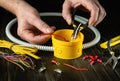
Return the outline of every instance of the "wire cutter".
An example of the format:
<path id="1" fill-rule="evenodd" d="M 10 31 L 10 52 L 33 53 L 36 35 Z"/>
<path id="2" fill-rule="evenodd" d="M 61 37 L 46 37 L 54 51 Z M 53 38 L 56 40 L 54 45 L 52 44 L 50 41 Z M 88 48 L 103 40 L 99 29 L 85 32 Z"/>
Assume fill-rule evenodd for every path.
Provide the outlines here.
<path id="1" fill-rule="evenodd" d="M 109 58 L 105 64 L 105 65 L 109 63 L 109 62 L 113 62 L 113 67 L 112 67 L 114 70 L 117 64 L 119 59 L 120 59 L 120 55 L 118 56 L 114 55 L 117 54 L 111 49 L 110 44 L 112 41 L 113 40 L 109 40 L 107 44 L 107 48 L 109 52 L 112 56 Z"/>
<path id="2" fill-rule="evenodd" d="M 110 44 L 111 47 L 116 45 L 119 44 L 120 44 L 120 35 L 117 36 L 111 39 L 112 40 Z M 107 47 L 107 45 L 108 41 L 106 41 L 100 44 L 100 46 L 101 48 L 106 49 Z"/>
<path id="3" fill-rule="evenodd" d="M 74 27 L 74 32 L 73 30 L 72 37 L 70 38 L 75 39 L 76 39 L 78 35 L 79 32 L 88 26 L 87 24 L 78 23 L 80 24 L 76 27 Z"/>
<path id="4" fill-rule="evenodd" d="M 74 31 L 73 31 L 71 39 L 76 39 L 78 35 L 79 32 L 85 28 L 88 27 L 88 23 L 85 24 L 79 23 L 78 27 L 75 22 L 75 15 L 77 11 L 77 9 L 73 11 L 72 18 L 72 26 L 74 27 Z"/>

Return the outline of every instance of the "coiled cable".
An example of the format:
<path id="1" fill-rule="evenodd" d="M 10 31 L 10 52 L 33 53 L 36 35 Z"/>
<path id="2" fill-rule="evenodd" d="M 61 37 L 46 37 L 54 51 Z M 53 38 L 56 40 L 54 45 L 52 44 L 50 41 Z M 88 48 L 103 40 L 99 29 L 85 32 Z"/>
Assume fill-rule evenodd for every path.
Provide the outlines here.
<path id="1" fill-rule="evenodd" d="M 36 47 L 40 50 L 47 51 L 54 51 L 53 47 L 51 46 L 41 45 L 31 44 L 27 42 L 23 41 L 19 39 L 18 39 L 11 34 L 10 30 L 17 21 L 17 18 L 12 19 L 9 23 L 8 23 L 6 27 L 5 32 L 8 38 L 15 43 L 26 46 L 31 47 L 35 46 Z M 89 27 L 93 32 L 95 34 L 95 38 L 91 41 L 83 44 L 83 49 L 85 49 L 93 46 L 98 43 L 101 37 L 100 32 L 94 27 Z M 44 12 L 39 14 L 41 15 L 39 16 L 62 16 L 62 14 L 57 12 Z M 88 21 L 86 18 L 76 15 L 75 18 L 75 20 L 84 24 Z"/>

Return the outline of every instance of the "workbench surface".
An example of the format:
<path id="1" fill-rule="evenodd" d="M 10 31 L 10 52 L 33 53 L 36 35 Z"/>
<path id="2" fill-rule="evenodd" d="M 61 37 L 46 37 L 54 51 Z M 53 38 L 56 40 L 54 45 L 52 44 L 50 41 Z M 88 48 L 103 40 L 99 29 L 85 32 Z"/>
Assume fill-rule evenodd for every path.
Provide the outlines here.
<path id="1" fill-rule="evenodd" d="M 103 29 L 105 27 L 100 28 L 100 26 L 106 26 L 104 25 L 106 24 L 102 23 L 97 27 L 101 34 L 101 38 L 99 42 L 94 46 L 86 49 L 83 49 L 83 54 L 81 57 L 71 60 L 65 60 L 54 57 L 53 52 L 47 51 L 42 51 L 40 50 L 36 53 L 42 58 L 39 60 L 37 60 L 33 58 L 31 58 L 36 66 L 34 70 L 26 68 L 25 67 L 25 71 L 24 71 L 14 64 L 5 60 L 1 55 L 0 64 L 0 81 L 119 81 L 120 79 L 120 65 L 119 60 L 115 69 L 113 71 L 112 67 L 112 63 L 110 63 L 105 66 L 104 64 L 110 57 L 110 55 L 104 55 L 104 53 L 105 49 L 100 48 L 99 44 L 109 39 L 118 35 L 119 35 L 119 32 L 117 32 L 118 30 L 111 32 L 112 30 L 112 28 L 108 30 L 107 28 Z M 3 39 L 10 41 L 6 35 L 5 32 L 5 28 L 8 22 L 14 18 L 15 18 L 15 16 L 8 12 L 2 9 L 1 8 L 0 19 L 0 37 L 1 41 Z M 98 55 L 100 59 L 104 62 L 100 63 L 96 62 L 95 64 L 91 65 L 90 64 L 89 59 L 84 59 L 82 58 L 86 55 L 91 55 L 93 56 Z M 85 37 L 84 43 L 85 43 L 93 39 L 94 38 L 94 34 L 88 29 L 86 29 L 82 31 L 84 33 Z M 69 26 L 61 19 L 57 19 L 59 20 L 58 22 L 56 17 L 52 19 L 56 21 L 55 23 L 56 23 L 55 25 L 59 27 L 57 28 L 62 28 L 62 26 Z M 82 68 L 86 68 L 89 70 L 83 70 L 85 71 L 79 70 L 79 71 L 63 65 L 65 63 L 70 64 L 76 67 Z M 53 64 L 51 61 L 53 59 L 62 64 L 59 65 Z M 37 71 L 43 66 L 47 68 L 42 72 Z M 57 73 L 54 71 L 55 69 L 59 69 L 63 72 L 61 73 Z M 15 34 L 16 34 L 16 29 L 17 28 L 13 28 L 12 33 Z M 120 47 L 119 43 L 118 45 L 114 47 L 112 47 L 117 49 L 120 48 Z M 44 45 L 51 45 L 51 41 L 47 41 L 49 42 Z M 1 47 L 0 50 L 7 52 L 5 51 L 8 49 L 4 49 L 4 50 Z M 53 23 L 54 25 L 53 21 L 50 21 L 51 26 Z M 17 27 L 17 25 L 14 26 Z M 110 32 L 112 33 L 107 33 Z M 46 22 L 46 19 L 45 20 Z"/>

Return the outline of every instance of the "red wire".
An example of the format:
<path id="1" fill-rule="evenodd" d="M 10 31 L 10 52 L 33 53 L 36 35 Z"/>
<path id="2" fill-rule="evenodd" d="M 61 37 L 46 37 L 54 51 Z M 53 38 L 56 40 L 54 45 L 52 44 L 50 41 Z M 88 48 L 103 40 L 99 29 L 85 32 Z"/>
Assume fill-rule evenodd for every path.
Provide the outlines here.
<path id="1" fill-rule="evenodd" d="M 77 68 L 69 64 L 65 63 L 63 65 L 67 66 L 76 70 L 89 70 L 86 68 Z"/>
<path id="2" fill-rule="evenodd" d="M 51 34 L 53 35 L 61 38 L 65 41 L 67 41 L 64 37 L 58 34 Z"/>
<path id="3" fill-rule="evenodd" d="M 65 39 L 66 38 L 58 34 L 40 34 L 44 36 L 45 35 L 51 35 L 56 36 L 64 40 L 64 41 L 68 41 Z"/>
<path id="4" fill-rule="evenodd" d="M 73 69 L 78 70 L 89 70 L 86 68 L 78 68 L 69 64 L 65 63 L 62 64 Z M 55 60 L 51 60 L 51 62 L 57 65 L 60 64 L 60 63 Z"/>

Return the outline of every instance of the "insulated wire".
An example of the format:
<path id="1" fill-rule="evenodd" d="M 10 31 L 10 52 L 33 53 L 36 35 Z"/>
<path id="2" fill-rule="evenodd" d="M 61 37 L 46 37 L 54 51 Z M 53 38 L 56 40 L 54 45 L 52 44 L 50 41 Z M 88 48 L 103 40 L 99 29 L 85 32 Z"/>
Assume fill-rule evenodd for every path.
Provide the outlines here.
<path id="1" fill-rule="evenodd" d="M 13 26 L 17 21 L 17 18 L 12 19 L 9 23 L 8 23 L 6 27 L 5 32 L 8 38 L 15 43 L 26 46 L 31 47 L 35 46 L 36 47 L 40 50 L 47 51 L 54 51 L 53 47 L 51 46 L 41 45 L 31 44 L 27 42 L 23 41 L 19 39 L 18 39 L 12 35 L 10 31 Z M 95 27 L 89 27 L 93 32 L 95 34 L 95 38 L 91 41 L 83 44 L 83 49 L 89 48 L 93 46 L 99 42 L 100 38 L 101 38 L 100 33 Z M 44 12 L 39 14 L 41 15 L 39 16 L 62 16 L 62 14 L 61 13 L 53 12 Z M 77 15 L 75 16 L 75 20 L 84 24 L 89 20 L 85 18 Z"/>

